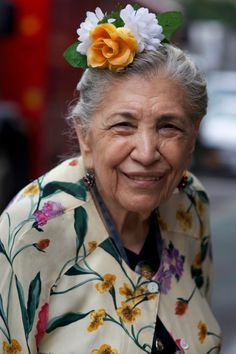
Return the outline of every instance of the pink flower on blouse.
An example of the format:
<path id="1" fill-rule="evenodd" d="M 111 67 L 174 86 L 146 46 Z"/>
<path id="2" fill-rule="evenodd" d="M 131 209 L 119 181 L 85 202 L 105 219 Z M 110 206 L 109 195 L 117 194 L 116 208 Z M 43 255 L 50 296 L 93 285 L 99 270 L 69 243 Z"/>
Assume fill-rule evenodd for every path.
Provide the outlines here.
<path id="1" fill-rule="evenodd" d="M 47 217 L 42 211 L 38 210 L 34 213 L 37 223 L 37 224 L 41 226 L 46 224 L 48 219 Z"/>
<path id="2" fill-rule="evenodd" d="M 41 340 L 45 333 L 47 327 L 48 319 L 48 315 L 49 307 L 48 303 L 45 303 L 41 308 L 38 315 L 37 329 L 37 333 L 35 336 L 37 346 L 37 348 Z"/>
<path id="3" fill-rule="evenodd" d="M 59 215 L 63 214 L 64 210 L 64 209 L 61 203 L 52 201 L 45 202 L 41 210 L 37 210 L 34 214 L 36 219 L 37 225 L 41 226 L 46 224 L 48 220 L 49 220 Z"/>

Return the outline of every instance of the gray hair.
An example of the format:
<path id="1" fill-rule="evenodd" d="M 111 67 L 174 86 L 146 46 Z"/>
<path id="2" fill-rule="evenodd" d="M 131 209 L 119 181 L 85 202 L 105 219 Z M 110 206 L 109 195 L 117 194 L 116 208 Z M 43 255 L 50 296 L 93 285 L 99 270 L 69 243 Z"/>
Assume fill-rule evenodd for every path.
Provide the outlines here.
<path id="1" fill-rule="evenodd" d="M 207 108 L 208 98 L 207 94 L 206 81 L 203 75 L 199 70 L 190 57 L 180 49 L 172 45 L 165 44 L 157 51 L 145 51 L 137 55 L 131 65 L 119 72 L 114 72 L 107 69 L 98 69 L 90 68 L 85 71 L 77 87 L 80 93 L 79 98 L 74 106 L 70 110 L 67 119 L 73 124 L 79 122 L 81 126 L 87 129 L 89 126 L 94 112 L 99 109 L 105 98 L 106 94 L 111 88 L 113 84 L 135 75 L 149 79 L 155 75 L 163 74 L 169 78 L 178 81 L 185 91 L 188 104 L 190 117 L 193 119 L 202 117 L 206 114 Z"/>

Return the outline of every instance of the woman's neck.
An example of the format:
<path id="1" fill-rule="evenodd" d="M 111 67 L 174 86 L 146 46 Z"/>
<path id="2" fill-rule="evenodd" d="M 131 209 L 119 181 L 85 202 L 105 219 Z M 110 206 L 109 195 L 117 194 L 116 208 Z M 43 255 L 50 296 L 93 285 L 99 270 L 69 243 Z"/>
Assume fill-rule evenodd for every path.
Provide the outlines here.
<path id="1" fill-rule="evenodd" d="M 124 247 L 138 254 L 143 246 L 149 231 L 150 227 L 150 221 L 151 213 L 139 212 L 141 213 L 126 210 L 123 208 L 118 208 L 117 205 L 113 204 L 112 201 L 107 201 L 102 199 L 102 202 L 108 210 L 113 222 L 120 237 L 122 243 Z M 99 205 L 99 200 L 101 197 L 96 189 L 92 193 L 94 200 L 96 206 L 101 217 L 106 225 L 106 221 L 104 220 L 104 216 L 102 211 Z"/>
<path id="2" fill-rule="evenodd" d="M 140 218 L 138 214 L 131 213 L 126 215 L 126 217 L 120 225 L 118 231 L 121 238 L 122 243 L 124 247 L 134 252 L 135 253 L 139 254 L 144 244 L 149 231 L 150 225 L 150 217 L 147 219 Z"/>

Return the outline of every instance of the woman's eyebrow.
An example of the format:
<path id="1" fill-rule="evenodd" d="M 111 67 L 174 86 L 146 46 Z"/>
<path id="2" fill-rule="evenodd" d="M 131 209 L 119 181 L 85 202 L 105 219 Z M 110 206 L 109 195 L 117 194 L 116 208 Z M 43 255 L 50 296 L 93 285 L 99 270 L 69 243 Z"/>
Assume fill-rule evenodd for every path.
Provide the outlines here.
<path id="1" fill-rule="evenodd" d="M 158 116 L 158 121 L 163 122 L 174 122 L 179 121 L 185 123 L 186 121 L 186 116 L 182 115 L 183 114 L 171 113 L 166 113 L 162 114 L 159 118 Z"/>
<path id="2" fill-rule="evenodd" d="M 133 119 L 137 119 L 136 115 L 135 114 L 128 111 L 119 111 L 114 113 L 108 118 L 111 119 L 118 116 L 128 119 L 135 120 Z"/>
<path id="3" fill-rule="evenodd" d="M 176 122 L 180 122 L 184 124 L 186 123 L 186 116 L 180 113 L 177 113 L 172 112 L 168 113 L 164 113 L 159 116 L 157 114 L 156 121 L 162 123 Z M 118 111 L 114 113 L 108 118 L 108 122 L 116 117 L 119 117 L 130 120 L 139 120 L 138 114 L 134 113 L 136 112 L 124 111 Z"/>

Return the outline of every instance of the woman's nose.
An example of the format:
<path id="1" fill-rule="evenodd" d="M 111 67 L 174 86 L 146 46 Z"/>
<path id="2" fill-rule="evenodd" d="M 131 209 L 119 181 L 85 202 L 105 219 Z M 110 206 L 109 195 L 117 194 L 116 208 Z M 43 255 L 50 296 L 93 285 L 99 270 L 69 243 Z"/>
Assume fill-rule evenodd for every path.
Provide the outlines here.
<path id="1" fill-rule="evenodd" d="M 152 134 L 145 133 L 141 134 L 137 134 L 135 140 L 133 149 L 130 155 L 132 159 L 140 163 L 145 166 L 151 165 L 152 164 L 159 160 L 161 155 L 160 154 L 158 147 L 158 139 L 159 141 L 157 134 Z"/>

